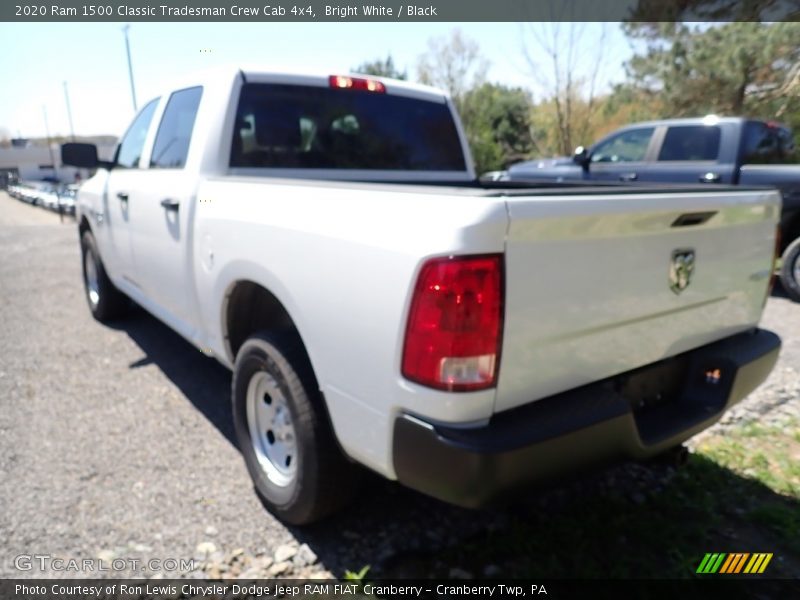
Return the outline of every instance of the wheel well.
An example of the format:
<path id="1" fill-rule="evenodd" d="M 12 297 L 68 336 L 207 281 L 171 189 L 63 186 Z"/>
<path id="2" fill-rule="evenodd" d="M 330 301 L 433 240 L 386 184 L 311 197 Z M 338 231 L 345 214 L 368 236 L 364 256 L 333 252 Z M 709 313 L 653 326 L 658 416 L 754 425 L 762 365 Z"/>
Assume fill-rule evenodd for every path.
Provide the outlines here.
<path id="1" fill-rule="evenodd" d="M 780 250 L 782 254 L 785 250 L 795 239 L 800 238 L 800 210 L 785 223 L 781 223 L 781 246 Z"/>
<path id="2" fill-rule="evenodd" d="M 280 331 L 296 337 L 304 360 L 313 384 L 313 389 L 318 390 L 324 417 L 332 433 L 334 431 L 331 417 L 324 396 L 321 391 L 305 344 L 293 320 L 283 305 L 270 291 L 258 284 L 250 281 L 240 281 L 235 284 L 226 298 L 224 311 L 226 336 L 231 362 L 235 362 L 236 357 L 241 347 L 248 338 L 258 331 Z M 334 434 L 334 438 L 343 455 L 347 455 Z"/>
<path id="3" fill-rule="evenodd" d="M 79 236 L 83 236 L 84 232 L 92 230 L 91 229 L 88 220 L 85 216 L 83 216 L 79 224 Z"/>
<path id="4" fill-rule="evenodd" d="M 254 333 L 258 331 L 284 331 L 293 332 L 300 337 L 295 325 L 285 308 L 273 294 L 263 287 L 255 283 L 247 281 L 237 282 L 227 297 L 225 313 L 225 328 L 231 359 L 234 360 L 243 343 Z"/>

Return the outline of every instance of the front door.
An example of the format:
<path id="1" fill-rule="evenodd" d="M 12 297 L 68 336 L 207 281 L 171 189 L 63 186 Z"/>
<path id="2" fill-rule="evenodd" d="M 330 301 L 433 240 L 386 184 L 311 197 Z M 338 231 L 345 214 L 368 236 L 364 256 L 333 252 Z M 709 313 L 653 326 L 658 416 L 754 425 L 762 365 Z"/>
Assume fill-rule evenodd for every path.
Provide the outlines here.
<path id="1" fill-rule="evenodd" d="M 96 226 L 96 237 L 102 259 L 109 272 L 133 285 L 138 287 L 138 280 L 133 259 L 131 240 L 131 211 L 136 202 L 137 191 L 144 172 L 141 168 L 141 161 L 147 136 L 158 101 L 157 99 L 147 104 L 134 120 L 120 142 L 116 153 L 113 167 L 109 171 L 102 208 L 99 215 L 95 215 Z"/>
<path id="2" fill-rule="evenodd" d="M 654 126 L 623 130 L 598 143 L 591 151 L 589 170 L 589 179 L 604 181 L 611 181 L 634 182 L 639 180 L 641 172 L 646 166 L 646 161 L 655 130 Z"/>

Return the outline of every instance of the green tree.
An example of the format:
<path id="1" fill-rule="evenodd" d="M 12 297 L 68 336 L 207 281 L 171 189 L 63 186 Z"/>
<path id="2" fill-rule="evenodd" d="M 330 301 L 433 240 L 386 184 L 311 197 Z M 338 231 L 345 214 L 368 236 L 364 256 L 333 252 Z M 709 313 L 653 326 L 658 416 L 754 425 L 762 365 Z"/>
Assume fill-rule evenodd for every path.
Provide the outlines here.
<path id="1" fill-rule="evenodd" d="M 658 23 L 663 22 L 704 22 L 719 21 L 734 22 L 757 21 L 796 21 L 800 15 L 797 4 L 783 0 L 682 0 L 674 2 L 666 2 L 662 0 L 638 0 L 633 8 L 630 21 Z"/>
<path id="2" fill-rule="evenodd" d="M 464 97 L 468 91 L 479 86 L 485 82 L 489 63 L 481 56 L 479 46 L 475 41 L 463 35 L 460 29 L 453 29 L 448 37 L 431 38 L 428 42 L 428 52 L 419 58 L 417 69 L 418 80 L 422 83 L 439 87 L 449 92 L 455 106 L 461 112 Z"/>
<path id="3" fill-rule="evenodd" d="M 533 148 L 530 119 L 531 107 L 531 100 L 528 92 L 520 88 L 512 88 L 500 85 L 486 83 L 467 92 L 463 97 L 461 113 L 462 120 L 478 174 L 503 169 L 513 163 L 527 158 Z"/>
<path id="4" fill-rule="evenodd" d="M 734 22 L 716 25 L 692 26 L 682 23 L 628 23 L 625 31 L 632 37 L 644 40 L 647 46 L 646 51 L 633 57 L 627 64 L 628 75 L 632 86 L 645 93 L 658 96 L 670 116 L 702 115 L 708 113 L 719 113 L 729 115 L 749 115 L 773 118 L 777 111 L 788 114 L 800 110 L 797 75 L 800 58 L 800 23 Z"/>
<path id="5" fill-rule="evenodd" d="M 585 143 L 592 132 L 599 106 L 597 83 L 603 79 L 602 69 L 607 63 L 606 25 L 597 23 L 556 22 L 530 24 L 526 30 L 527 34 L 523 41 L 523 52 L 529 72 L 544 92 L 544 100 L 539 104 L 545 111 L 545 115 L 536 115 L 536 119 L 544 129 L 537 136 L 537 152 L 547 148 L 549 154 L 570 155 L 577 144 Z M 587 47 L 593 50 L 589 53 L 585 52 Z"/>
<path id="6" fill-rule="evenodd" d="M 407 80 L 407 74 L 406 70 L 400 71 L 395 65 L 392 57 L 390 53 L 385 60 L 377 59 L 370 61 L 364 62 L 354 69 L 353 72 L 363 74 L 402 80 Z"/>

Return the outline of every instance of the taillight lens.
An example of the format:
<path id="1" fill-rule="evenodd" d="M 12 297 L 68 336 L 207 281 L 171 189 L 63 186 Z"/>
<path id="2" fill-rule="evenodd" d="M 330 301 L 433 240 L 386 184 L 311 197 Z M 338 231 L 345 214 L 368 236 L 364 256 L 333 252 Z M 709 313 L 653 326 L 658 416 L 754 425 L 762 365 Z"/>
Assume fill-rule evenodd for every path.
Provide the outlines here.
<path id="1" fill-rule="evenodd" d="M 409 313 L 402 362 L 402 375 L 408 379 L 429 387 L 454 391 L 465 391 L 489 388 L 496 384 L 503 324 L 503 263 L 501 254 L 474 256 L 438 258 L 427 261 L 421 269 L 414 292 Z"/>

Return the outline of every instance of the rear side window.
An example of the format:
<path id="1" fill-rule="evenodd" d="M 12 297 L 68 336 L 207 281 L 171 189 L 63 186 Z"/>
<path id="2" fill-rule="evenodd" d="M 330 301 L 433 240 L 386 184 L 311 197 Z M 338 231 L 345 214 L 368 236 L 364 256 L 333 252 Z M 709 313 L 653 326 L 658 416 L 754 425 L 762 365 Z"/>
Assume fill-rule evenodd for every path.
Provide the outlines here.
<path id="1" fill-rule="evenodd" d="M 650 143 L 654 131 L 652 127 L 643 128 L 624 131 L 598 144 L 592 151 L 591 162 L 596 163 L 636 162 L 643 161 Z"/>
<path id="2" fill-rule="evenodd" d="M 719 153 L 721 131 L 719 127 L 699 125 L 697 126 L 673 126 L 668 128 L 657 161 L 715 161 Z"/>
<path id="3" fill-rule="evenodd" d="M 279 84 L 244 84 L 241 93 L 232 143 L 230 167 L 243 167 L 443 171 L 462 171 L 466 169 L 460 141 L 450 110 L 446 104 L 380 93 L 356 90 Z"/>
<path id="4" fill-rule="evenodd" d="M 760 122 L 751 121 L 746 124 L 744 137 L 742 159 L 742 164 L 792 164 L 797 162 L 797 156 L 795 146 L 790 132 L 787 128 Z"/>
<path id="5" fill-rule="evenodd" d="M 186 162 L 193 128 L 202 92 L 202 87 L 195 87 L 175 92 L 171 95 L 162 118 L 156 137 L 150 162 L 150 166 L 154 168 L 183 168 Z"/>
<path id="6" fill-rule="evenodd" d="M 138 168 L 147 133 L 149 129 L 158 100 L 154 99 L 147 104 L 140 112 L 134 120 L 125 134 L 117 150 L 115 165 L 121 168 Z"/>

